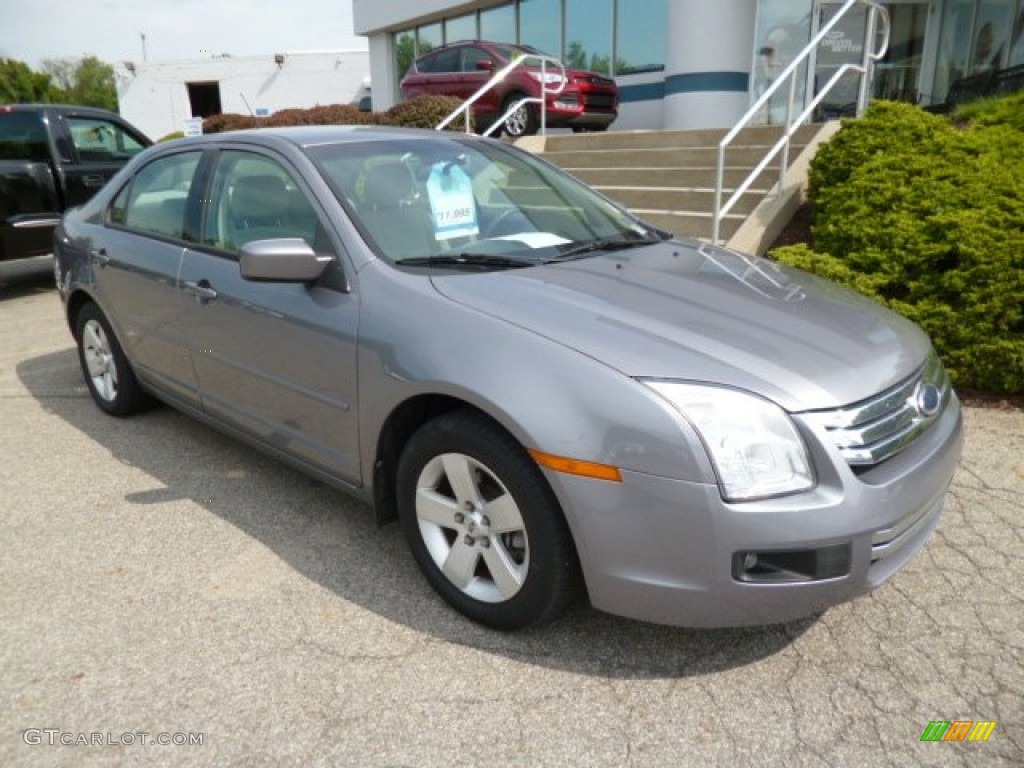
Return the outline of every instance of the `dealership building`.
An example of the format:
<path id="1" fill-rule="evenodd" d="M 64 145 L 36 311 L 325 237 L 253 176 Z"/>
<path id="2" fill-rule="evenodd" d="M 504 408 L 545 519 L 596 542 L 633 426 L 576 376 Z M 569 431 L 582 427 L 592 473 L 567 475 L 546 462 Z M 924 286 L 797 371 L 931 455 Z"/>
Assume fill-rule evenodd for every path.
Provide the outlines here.
<path id="1" fill-rule="evenodd" d="M 481 0 L 353 0 L 355 32 L 368 37 L 374 109 L 384 109 L 401 99 L 398 85 L 413 58 L 437 46 L 469 38 L 521 43 L 560 57 L 566 64 L 612 75 L 620 86 L 620 116 L 613 129 L 659 129 L 721 127 L 733 124 L 844 3 L 831 0 Z M 876 65 L 874 96 L 929 105 L 945 102 L 953 84 L 968 76 L 1024 65 L 1024 0 L 891 0 L 884 2 L 891 19 L 891 41 L 885 58 Z M 798 97 L 806 98 L 843 63 L 862 58 L 867 12 L 860 5 L 841 20 L 822 43 L 801 75 Z M 839 114 L 855 100 L 856 82 L 852 77 L 827 97 Z M 773 109 L 766 109 L 761 122 L 774 122 Z"/>

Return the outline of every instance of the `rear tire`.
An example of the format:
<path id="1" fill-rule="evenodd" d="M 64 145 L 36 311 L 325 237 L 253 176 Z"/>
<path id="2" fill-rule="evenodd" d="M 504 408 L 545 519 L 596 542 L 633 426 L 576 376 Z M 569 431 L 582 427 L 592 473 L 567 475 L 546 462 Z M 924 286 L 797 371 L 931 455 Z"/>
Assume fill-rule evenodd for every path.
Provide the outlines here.
<path id="1" fill-rule="evenodd" d="M 465 409 L 445 414 L 421 427 L 410 439 L 400 458 L 397 476 L 398 505 L 402 525 L 412 553 L 429 583 L 451 606 L 473 620 L 496 629 L 519 629 L 547 622 L 563 609 L 575 592 L 577 562 L 571 535 L 559 505 L 540 469 L 513 437 L 483 415 Z"/>
<path id="2" fill-rule="evenodd" d="M 100 409 L 112 416 L 123 417 L 137 413 L 151 407 L 155 401 L 141 389 L 121 346 L 105 316 L 95 303 L 89 302 L 81 307 L 75 319 L 75 334 L 81 368 L 92 398 Z"/>

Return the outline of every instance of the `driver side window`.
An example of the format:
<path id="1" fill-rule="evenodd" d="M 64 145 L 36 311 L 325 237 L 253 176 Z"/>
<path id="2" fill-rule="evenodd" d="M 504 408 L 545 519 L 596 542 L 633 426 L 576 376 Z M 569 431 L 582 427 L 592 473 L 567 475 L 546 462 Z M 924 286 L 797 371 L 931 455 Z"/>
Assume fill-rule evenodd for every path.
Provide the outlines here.
<path id="1" fill-rule="evenodd" d="M 263 155 L 237 150 L 225 150 L 220 155 L 211 188 L 210 199 L 205 202 L 203 243 L 236 255 L 246 243 L 258 240 L 286 238 L 300 238 L 319 252 L 331 250 L 317 213 L 293 177 L 280 163 Z"/>

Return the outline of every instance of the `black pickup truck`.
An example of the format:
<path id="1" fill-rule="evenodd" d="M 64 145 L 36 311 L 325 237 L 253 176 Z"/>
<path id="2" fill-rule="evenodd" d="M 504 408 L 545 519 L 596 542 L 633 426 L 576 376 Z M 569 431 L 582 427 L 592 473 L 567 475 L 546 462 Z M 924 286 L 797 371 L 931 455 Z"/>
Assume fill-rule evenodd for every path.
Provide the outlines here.
<path id="1" fill-rule="evenodd" d="M 0 261 L 52 253 L 52 233 L 63 212 L 86 201 L 133 156 L 153 142 L 112 112 L 94 108 L 60 105 L 0 105 Z"/>

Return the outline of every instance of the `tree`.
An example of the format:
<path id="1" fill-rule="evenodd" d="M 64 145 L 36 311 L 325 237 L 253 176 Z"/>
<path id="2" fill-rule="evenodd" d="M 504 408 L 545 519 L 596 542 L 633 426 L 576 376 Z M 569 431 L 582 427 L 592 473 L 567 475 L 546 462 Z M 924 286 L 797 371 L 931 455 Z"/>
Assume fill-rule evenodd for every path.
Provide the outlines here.
<path id="1" fill-rule="evenodd" d="M 95 56 L 89 55 L 78 59 L 47 59 L 43 61 L 43 70 L 53 80 L 60 92 L 60 99 L 69 103 L 103 108 L 113 111 L 117 110 L 117 97 L 113 67 L 101 61 Z"/>
<path id="2" fill-rule="evenodd" d="M 59 89 L 55 87 L 49 75 L 35 72 L 23 62 L 18 60 L 3 58 L 0 62 L 0 103 L 51 103 L 60 99 Z"/>

